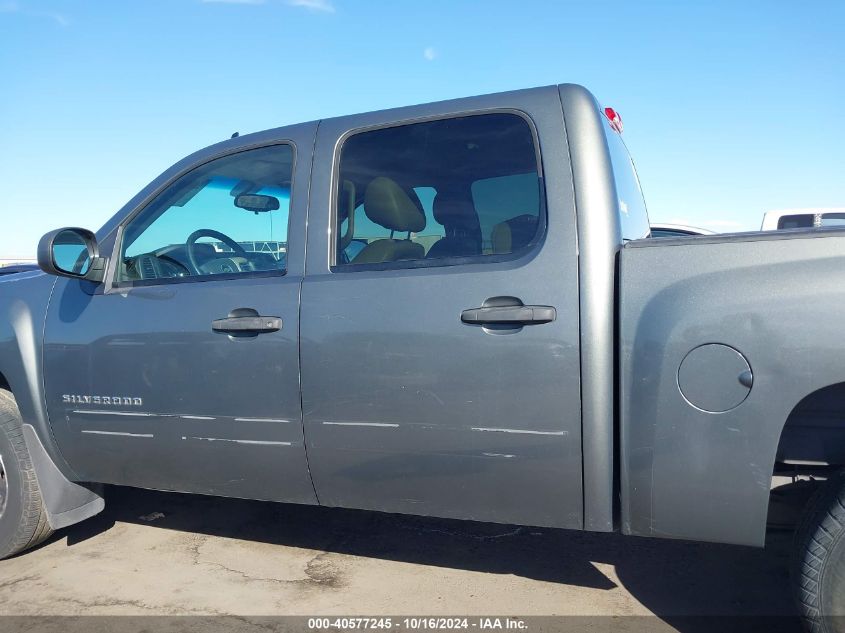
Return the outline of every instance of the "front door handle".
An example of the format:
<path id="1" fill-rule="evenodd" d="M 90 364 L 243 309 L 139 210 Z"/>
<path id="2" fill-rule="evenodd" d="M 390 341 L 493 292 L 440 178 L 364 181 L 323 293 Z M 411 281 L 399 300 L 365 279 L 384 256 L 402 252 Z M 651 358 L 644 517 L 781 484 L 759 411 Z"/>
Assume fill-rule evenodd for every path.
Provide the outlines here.
<path id="1" fill-rule="evenodd" d="M 279 331 L 283 324 L 281 317 L 259 315 L 256 310 L 249 308 L 239 308 L 231 311 L 227 317 L 212 321 L 212 331 L 221 332 L 236 336 L 254 336 L 258 334 Z"/>
<path id="2" fill-rule="evenodd" d="M 472 324 L 493 324 L 526 325 L 547 323 L 556 320 L 556 310 L 553 306 L 531 305 L 507 305 L 503 306 L 492 306 L 475 308 L 464 310 L 461 314 L 462 322 Z"/>

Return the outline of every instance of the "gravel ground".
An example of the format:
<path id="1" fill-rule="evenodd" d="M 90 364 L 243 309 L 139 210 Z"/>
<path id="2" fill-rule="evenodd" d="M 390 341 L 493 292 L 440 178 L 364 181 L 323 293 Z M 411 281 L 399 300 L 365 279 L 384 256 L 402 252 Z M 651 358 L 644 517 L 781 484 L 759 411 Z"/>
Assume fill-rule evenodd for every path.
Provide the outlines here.
<path id="1" fill-rule="evenodd" d="M 0 608 L 5 615 L 284 615 L 489 614 L 614 616 L 616 624 L 639 620 L 620 616 L 659 616 L 639 619 L 651 627 L 685 631 L 713 629 L 713 623 L 684 616 L 793 616 L 788 589 L 787 554 L 792 537 L 789 524 L 806 491 L 787 486 L 778 494 L 766 550 L 750 548 L 391 515 L 368 512 L 256 502 L 108 487 L 106 511 L 93 519 L 58 532 L 43 546 L 0 564 Z M 795 630 L 794 619 L 779 617 L 768 621 L 767 630 Z M 605 630 L 600 617 L 588 629 Z"/>

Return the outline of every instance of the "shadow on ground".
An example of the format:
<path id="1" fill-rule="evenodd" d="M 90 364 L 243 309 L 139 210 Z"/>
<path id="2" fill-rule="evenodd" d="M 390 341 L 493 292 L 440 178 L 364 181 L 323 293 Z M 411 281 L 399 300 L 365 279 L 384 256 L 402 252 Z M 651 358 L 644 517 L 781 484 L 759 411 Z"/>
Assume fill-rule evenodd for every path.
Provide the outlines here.
<path id="1" fill-rule="evenodd" d="M 601 534 L 394 515 L 370 512 L 217 498 L 108 487 L 106 509 L 101 515 L 60 532 L 54 539 L 66 536 L 69 547 L 110 529 L 117 522 L 146 524 L 159 528 L 396 561 L 498 574 L 512 574 L 535 580 L 607 590 L 616 586 L 592 563 L 612 563 L 624 588 L 665 622 L 685 633 L 718 630 L 796 631 L 797 625 L 788 588 L 788 562 L 793 520 L 808 492 L 805 486 L 787 486 L 773 492 L 772 516 L 778 523 L 769 530 L 766 549 L 628 537 L 612 534 Z M 143 519 L 156 512 L 165 515 L 153 520 Z"/>

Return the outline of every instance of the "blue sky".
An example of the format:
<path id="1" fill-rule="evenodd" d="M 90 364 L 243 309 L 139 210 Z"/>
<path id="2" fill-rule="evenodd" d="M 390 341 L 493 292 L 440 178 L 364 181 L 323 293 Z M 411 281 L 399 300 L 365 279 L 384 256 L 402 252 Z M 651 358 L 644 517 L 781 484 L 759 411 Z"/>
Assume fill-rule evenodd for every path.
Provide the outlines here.
<path id="1" fill-rule="evenodd" d="M 58 226 L 75 225 L 96 229 L 146 183 L 182 156 L 228 136 L 316 118 L 509 89 L 565 82 L 582 83 L 623 115 L 626 140 L 639 170 L 652 221 L 680 221 L 724 231 L 759 228 L 763 211 L 787 207 L 845 207 L 845 35 L 845 1 L 785 2 L 520 1 L 230 0 L 0 0 L 0 186 L 0 258 L 33 257 L 39 235 Z"/>

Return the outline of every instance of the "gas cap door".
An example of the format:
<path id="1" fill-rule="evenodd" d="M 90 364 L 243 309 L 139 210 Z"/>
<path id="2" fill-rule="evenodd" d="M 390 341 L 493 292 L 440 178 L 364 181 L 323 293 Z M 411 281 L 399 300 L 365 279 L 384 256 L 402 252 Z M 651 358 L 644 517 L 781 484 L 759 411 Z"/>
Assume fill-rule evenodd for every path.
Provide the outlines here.
<path id="1" fill-rule="evenodd" d="M 749 363 L 741 353 L 728 345 L 713 343 L 699 346 L 690 351 L 681 363 L 678 373 L 678 385 L 683 396 L 690 405 L 705 412 L 718 413 L 726 412 L 740 405 L 750 393 L 753 382 L 753 375 Z"/>

